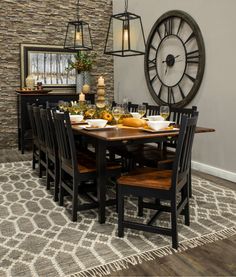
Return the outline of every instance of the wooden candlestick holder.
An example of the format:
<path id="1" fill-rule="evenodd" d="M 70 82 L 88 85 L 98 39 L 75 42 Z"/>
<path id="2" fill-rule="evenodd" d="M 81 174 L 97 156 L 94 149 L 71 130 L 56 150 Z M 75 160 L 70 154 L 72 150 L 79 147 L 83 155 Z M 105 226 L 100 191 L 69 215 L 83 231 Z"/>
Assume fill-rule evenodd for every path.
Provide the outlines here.
<path id="1" fill-rule="evenodd" d="M 97 96 L 96 105 L 98 108 L 102 108 L 105 107 L 105 85 L 97 85 Z"/>

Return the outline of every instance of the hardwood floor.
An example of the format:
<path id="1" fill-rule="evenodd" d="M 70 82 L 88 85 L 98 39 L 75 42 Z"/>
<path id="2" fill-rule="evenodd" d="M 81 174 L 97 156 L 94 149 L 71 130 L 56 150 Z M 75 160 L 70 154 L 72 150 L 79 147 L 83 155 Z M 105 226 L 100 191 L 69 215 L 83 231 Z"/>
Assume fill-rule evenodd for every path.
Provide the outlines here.
<path id="1" fill-rule="evenodd" d="M 190 249 L 184 252 L 167 256 L 162 258 L 158 258 L 152 261 L 144 262 L 140 265 L 130 266 L 130 269 L 120 271 L 107 276 L 236 276 L 236 235 L 229 238 L 192 249 Z M 31 153 L 29 152 L 23 155 L 16 149 L 11 150 L 0 150 L 0 162 L 8 162 L 30 160 L 31 158 Z M 194 171 L 193 173 L 198 176 L 228 188 L 236 190 L 236 183 L 231 182 L 206 174 Z"/>
<path id="2" fill-rule="evenodd" d="M 194 249 L 188 250 L 182 253 L 171 255 L 141 264 L 142 265 L 130 266 L 128 270 L 119 271 L 109 276 L 236 276 L 236 235 L 230 238 L 210 244 L 205 245 Z"/>
<path id="3" fill-rule="evenodd" d="M 20 151 L 17 150 L 19 149 L 0 149 L 0 163 L 8 162 L 23 161 L 27 161 L 32 159 L 32 153 L 29 151 L 22 155 Z"/>

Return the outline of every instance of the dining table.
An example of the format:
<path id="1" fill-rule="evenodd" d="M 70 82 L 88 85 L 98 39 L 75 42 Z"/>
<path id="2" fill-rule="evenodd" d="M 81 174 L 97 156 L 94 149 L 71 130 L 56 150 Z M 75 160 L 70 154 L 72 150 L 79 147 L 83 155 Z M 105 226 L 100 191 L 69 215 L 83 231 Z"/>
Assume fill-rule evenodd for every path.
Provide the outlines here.
<path id="1" fill-rule="evenodd" d="M 105 223 L 106 219 L 106 215 L 105 211 L 106 207 L 106 169 L 107 155 L 106 155 L 108 147 L 123 145 L 131 145 L 147 143 L 158 143 L 163 142 L 170 139 L 178 136 L 179 132 L 178 128 L 170 130 L 151 132 L 144 129 L 132 127 L 128 127 L 120 125 L 118 128 L 108 127 L 97 129 L 99 128 L 83 128 L 79 125 L 72 125 L 73 132 L 77 136 L 81 136 L 87 138 L 92 139 L 93 143 L 95 147 L 96 161 L 97 179 L 97 195 L 99 204 L 98 213 L 98 219 L 99 223 Z M 202 133 L 213 132 L 216 130 L 212 128 L 200 127 L 196 127 L 196 133 Z"/>

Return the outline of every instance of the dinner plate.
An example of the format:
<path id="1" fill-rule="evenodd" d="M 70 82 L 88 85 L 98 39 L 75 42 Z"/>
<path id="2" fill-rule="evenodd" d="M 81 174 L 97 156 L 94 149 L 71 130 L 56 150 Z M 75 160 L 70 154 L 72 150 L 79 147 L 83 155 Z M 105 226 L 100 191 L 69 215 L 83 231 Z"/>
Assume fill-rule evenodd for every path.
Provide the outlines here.
<path id="1" fill-rule="evenodd" d="M 143 128 L 140 128 L 140 130 L 152 133 L 163 133 L 168 132 L 166 133 L 172 132 L 179 131 L 179 128 L 167 129 L 156 130 Z"/>

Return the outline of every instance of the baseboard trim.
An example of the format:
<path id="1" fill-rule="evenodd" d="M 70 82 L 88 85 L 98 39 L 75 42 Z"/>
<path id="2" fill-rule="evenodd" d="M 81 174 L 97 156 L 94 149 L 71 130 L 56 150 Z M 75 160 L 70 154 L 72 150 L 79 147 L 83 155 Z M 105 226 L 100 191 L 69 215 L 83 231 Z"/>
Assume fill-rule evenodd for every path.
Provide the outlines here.
<path id="1" fill-rule="evenodd" d="M 236 182 L 236 173 L 229 171 L 224 170 L 216 167 L 210 166 L 206 164 L 201 163 L 194 161 L 192 161 L 192 169 L 205 173 L 221 178 L 225 179 L 229 181 Z"/>

